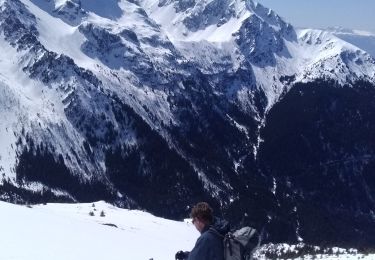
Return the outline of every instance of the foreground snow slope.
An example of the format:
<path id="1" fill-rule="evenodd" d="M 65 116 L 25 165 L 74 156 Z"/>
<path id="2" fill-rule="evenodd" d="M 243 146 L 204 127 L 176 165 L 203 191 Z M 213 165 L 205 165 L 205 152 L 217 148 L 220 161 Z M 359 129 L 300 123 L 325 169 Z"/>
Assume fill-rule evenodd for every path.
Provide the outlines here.
<path id="1" fill-rule="evenodd" d="M 179 250 L 191 250 L 199 234 L 191 223 L 173 221 L 156 217 L 146 212 L 132 210 L 120 209 L 104 202 L 100 202 L 81 204 L 53 204 L 30 206 L 23 206 L 11 204 L 0 201 L 0 228 L 1 232 L 0 241 L 0 260 L 81 260 L 85 259 L 90 260 L 146 260 L 150 259 L 157 260 L 174 259 L 175 252 Z M 298 246 L 285 244 L 267 244 L 258 249 L 254 255 L 256 260 L 267 259 L 266 255 L 280 256 L 276 258 L 284 259 L 287 254 L 292 255 L 298 251 Z M 360 254 L 355 250 L 346 250 L 333 247 L 331 255 L 326 254 L 306 255 L 295 259 L 364 259 L 368 260 L 375 259 L 375 255 L 366 255 Z M 94 216 L 90 216 L 90 212 L 94 212 Z M 102 210 L 105 216 L 101 216 Z"/>
<path id="2" fill-rule="evenodd" d="M 118 259 L 135 260 L 148 259 L 152 258 L 156 260 L 173 259 L 175 253 L 179 250 L 189 250 L 194 244 L 198 234 L 190 223 L 172 221 L 155 217 L 150 214 L 140 211 L 132 211 L 117 208 L 103 202 L 97 202 L 93 208 L 91 204 L 52 204 L 35 206 L 31 208 L 0 202 L 0 228 L 1 232 L 0 241 L 1 248 L 0 253 L 0 259 L 29 260 L 65 260 L 86 259 L 90 260 L 103 259 L 114 260 Z M 105 217 L 100 217 L 101 210 L 105 211 Z M 89 216 L 90 211 L 94 212 L 96 216 Z M 113 224 L 118 227 L 108 226 L 103 224 Z"/>

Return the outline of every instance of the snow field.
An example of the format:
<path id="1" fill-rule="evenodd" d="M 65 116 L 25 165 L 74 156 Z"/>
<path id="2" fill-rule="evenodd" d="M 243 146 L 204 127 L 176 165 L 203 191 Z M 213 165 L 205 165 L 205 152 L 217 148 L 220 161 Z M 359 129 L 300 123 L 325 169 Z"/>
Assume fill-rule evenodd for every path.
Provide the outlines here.
<path id="1" fill-rule="evenodd" d="M 1 248 L 0 253 L 0 259 L 8 260 L 80 260 L 84 259 L 93 260 L 100 259 L 117 260 L 143 260 L 148 259 L 161 260 L 174 259 L 175 253 L 179 250 L 191 250 L 199 234 L 190 223 L 173 221 L 156 217 L 148 213 L 117 208 L 103 202 L 90 203 L 86 204 L 54 204 L 40 205 L 29 207 L 0 202 L 0 228 L 1 232 L 0 241 Z M 106 216 L 99 216 L 102 210 Z M 94 213 L 94 217 L 89 215 L 90 211 Z"/>
<path id="2" fill-rule="evenodd" d="M 192 249 L 199 234 L 192 224 L 187 220 L 181 222 L 163 219 L 142 211 L 122 209 L 113 206 L 102 201 L 93 203 L 75 204 L 52 204 L 29 206 L 15 205 L 0 201 L 0 260 L 7 260 L 100 260 L 104 259 L 113 260 L 164 260 L 173 259 L 176 252 L 180 250 L 188 251 Z M 332 260 L 352 260 L 356 259 L 371 260 L 375 259 L 375 255 L 366 255 L 358 253 L 354 249 L 349 251 L 338 248 L 332 248 L 333 254 L 324 254 L 308 255 L 292 259 L 303 260 L 317 259 Z M 269 248 L 277 249 L 278 253 L 297 252 L 296 245 L 281 244 L 273 245 L 268 243 L 255 252 L 254 259 L 259 260 L 264 260 L 268 259 L 265 255 Z"/>

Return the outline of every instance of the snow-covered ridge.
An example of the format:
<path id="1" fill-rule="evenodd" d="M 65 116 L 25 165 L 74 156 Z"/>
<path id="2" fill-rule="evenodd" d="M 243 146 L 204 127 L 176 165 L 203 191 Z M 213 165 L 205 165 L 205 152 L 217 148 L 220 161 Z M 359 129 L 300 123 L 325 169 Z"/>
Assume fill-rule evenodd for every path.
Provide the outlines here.
<path id="1" fill-rule="evenodd" d="M 370 32 L 357 30 L 352 30 L 343 28 L 339 28 L 335 27 L 333 28 L 329 28 L 325 29 L 325 30 L 330 32 L 339 38 L 352 44 L 356 46 L 369 53 L 374 59 L 375 57 L 375 34 Z"/>
<path id="2" fill-rule="evenodd" d="M 144 0 L 139 0 L 140 5 L 143 6 L 152 19 L 154 19 L 166 32 L 172 41 L 197 41 L 206 40 L 212 42 L 225 42 L 233 39 L 233 34 L 239 30 L 245 20 L 252 16 L 256 16 L 270 25 L 277 30 L 288 30 L 289 25 L 284 22 L 275 12 L 251 0 L 241 1 L 243 0 L 234 0 L 186 1 L 166 1 Z"/>
<path id="3" fill-rule="evenodd" d="M 294 82 L 324 78 L 336 80 L 343 84 L 349 83 L 361 79 L 374 81 L 375 77 L 374 71 L 375 67 L 374 58 L 368 55 L 355 45 L 349 44 L 330 32 L 315 30 L 296 30 L 273 11 L 251 0 L 176 1 L 138 0 L 139 4 L 144 7 L 149 16 L 157 22 L 184 56 L 198 65 L 203 72 L 208 74 L 225 73 L 234 73 L 241 69 L 249 70 L 248 75 L 254 74 L 255 83 L 241 83 L 235 87 L 238 92 L 258 86 L 265 92 L 268 99 L 268 108 L 269 110 L 287 88 L 279 79 L 284 76 L 296 78 Z M 229 87 L 231 96 L 233 93 L 233 87 Z M 246 65 L 249 61 L 251 66 Z"/>
<path id="4" fill-rule="evenodd" d="M 2 235 L 0 239 L 1 248 L 0 259 L 31 260 L 48 260 L 52 258 L 57 260 L 106 259 L 116 260 L 125 259 L 140 260 L 152 258 L 156 260 L 172 259 L 178 250 L 190 250 L 194 245 L 195 241 L 199 234 L 191 223 L 173 221 L 156 217 L 144 212 L 120 209 L 103 202 L 98 202 L 86 204 L 58 204 L 38 205 L 27 207 L 0 202 L 0 210 L 2 215 L 0 219 L 0 227 Z"/>
<path id="5" fill-rule="evenodd" d="M 80 65 L 94 71 L 103 70 L 117 71 L 123 69 L 134 72 L 144 78 L 143 72 L 157 70 L 163 74 L 152 81 L 167 82 L 165 76 L 168 68 L 176 68 L 168 73 L 181 72 L 185 74 L 190 72 L 182 70 L 176 61 L 193 60 L 201 70 L 210 73 L 229 71 L 234 72 L 245 67 L 253 71 L 256 84 L 267 93 L 269 108 L 274 104 L 285 89 L 284 83 L 277 80 L 283 76 L 293 76 L 297 81 L 320 78 L 330 78 L 343 83 L 365 78 L 374 80 L 373 59 L 368 57 L 355 46 L 350 46 L 329 33 L 314 31 L 307 33 L 295 31 L 292 26 L 284 21 L 273 11 L 251 0 L 173 1 L 139 0 L 136 4 L 125 1 L 111 1 L 102 9 L 104 2 L 99 1 L 97 5 L 93 5 L 84 0 L 72 2 L 69 6 L 79 7 L 86 16 L 75 28 L 57 19 L 54 23 L 63 30 L 51 30 L 49 18 L 42 19 L 39 26 L 43 45 L 57 53 L 64 53 L 71 57 Z M 41 17 L 45 16 L 37 8 L 47 11 L 47 15 L 53 15 L 64 20 L 64 16 L 58 14 L 57 10 L 71 1 L 51 1 L 47 9 L 45 0 L 32 0 L 36 5 L 31 11 Z M 95 43 L 94 37 L 110 40 L 111 44 Z M 200 49 L 205 48 L 202 52 L 207 50 L 206 46 L 210 48 L 209 52 L 202 56 Z M 344 69 L 336 69 L 336 63 L 340 63 Z M 316 37 L 316 42 L 309 41 L 307 37 Z M 50 38 L 56 31 L 60 34 Z M 106 48 L 110 48 L 111 52 L 107 54 Z M 251 62 L 252 68 L 245 64 Z M 185 56 L 180 58 L 180 51 Z M 222 64 L 223 55 L 226 62 Z M 138 58 L 134 64 L 134 57 Z M 236 87 L 241 89 L 250 87 Z M 129 77 L 128 72 L 124 76 Z"/>
<path id="6" fill-rule="evenodd" d="M 309 56 L 308 58 L 309 62 L 303 66 L 305 70 L 302 78 L 319 78 L 319 77 L 335 79 L 342 84 L 349 83 L 358 79 L 366 79 L 372 81 L 375 79 L 375 75 L 374 71 L 375 61 L 368 53 L 349 43 L 343 41 L 329 32 L 318 30 L 307 29 L 299 31 L 299 37 L 302 47 Z M 302 57 L 302 59 L 307 60 L 307 57 L 302 53 L 296 57 Z"/>

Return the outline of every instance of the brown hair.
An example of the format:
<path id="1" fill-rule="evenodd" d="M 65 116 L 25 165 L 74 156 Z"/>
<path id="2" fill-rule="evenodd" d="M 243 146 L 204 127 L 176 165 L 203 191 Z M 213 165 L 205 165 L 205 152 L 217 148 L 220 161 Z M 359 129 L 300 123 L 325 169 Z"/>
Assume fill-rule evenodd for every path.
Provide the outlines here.
<path id="1" fill-rule="evenodd" d="M 213 211 L 209 204 L 205 202 L 198 202 L 192 209 L 190 215 L 191 218 L 196 218 L 202 221 L 209 223 L 209 224 L 213 222 Z"/>

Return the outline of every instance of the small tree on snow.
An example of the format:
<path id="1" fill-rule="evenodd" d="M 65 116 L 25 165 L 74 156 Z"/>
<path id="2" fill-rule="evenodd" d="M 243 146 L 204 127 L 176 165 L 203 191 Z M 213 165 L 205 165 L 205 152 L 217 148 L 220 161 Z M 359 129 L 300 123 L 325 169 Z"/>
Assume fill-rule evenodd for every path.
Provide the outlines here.
<path id="1" fill-rule="evenodd" d="M 101 217 L 105 217 L 105 212 L 102 210 L 100 214 Z"/>

